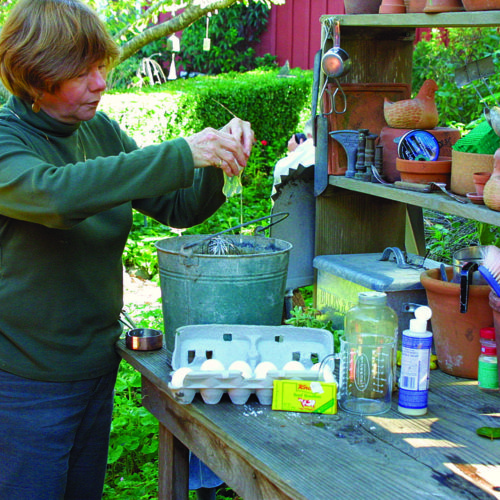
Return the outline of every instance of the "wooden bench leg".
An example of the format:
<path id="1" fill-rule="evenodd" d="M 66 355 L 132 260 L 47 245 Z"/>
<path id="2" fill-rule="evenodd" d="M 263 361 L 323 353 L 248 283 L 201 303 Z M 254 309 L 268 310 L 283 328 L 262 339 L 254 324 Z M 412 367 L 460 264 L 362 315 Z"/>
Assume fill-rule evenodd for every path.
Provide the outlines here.
<path id="1" fill-rule="evenodd" d="M 159 467 L 158 484 L 159 488 L 158 495 L 158 500 L 188 500 L 189 496 L 189 451 L 165 426 L 160 423 L 159 428 Z"/>

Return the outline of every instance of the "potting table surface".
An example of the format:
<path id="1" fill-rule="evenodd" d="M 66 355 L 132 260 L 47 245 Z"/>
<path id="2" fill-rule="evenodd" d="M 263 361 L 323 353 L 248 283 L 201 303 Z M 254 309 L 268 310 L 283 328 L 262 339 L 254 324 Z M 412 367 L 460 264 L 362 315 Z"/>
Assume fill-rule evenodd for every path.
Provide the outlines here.
<path id="1" fill-rule="evenodd" d="M 500 427 L 500 395 L 485 393 L 478 389 L 476 381 L 453 377 L 437 370 L 431 372 L 428 414 L 420 417 L 405 417 L 397 411 L 397 397 L 394 393 L 392 409 L 383 415 L 362 417 L 346 413 L 341 409 L 334 415 L 272 411 L 270 406 L 260 405 L 253 394 L 245 405 L 233 405 L 226 394 L 217 405 L 206 405 L 198 394 L 191 405 L 178 404 L 168 390 L 170 367 L 165 349 L 148 352 L 130 351 L 121 339 L 117 345 L 120 355 L 142 374 L 142 403 L 160 422 L 159 480 L 159 499 L 184 500 L 188 498 L 188 448 L 245 500 L 309 499 L 318 500 L 375 498 L 380 499 L 500 499 L 500 442 L 476 435 L 478 427 Z"/>

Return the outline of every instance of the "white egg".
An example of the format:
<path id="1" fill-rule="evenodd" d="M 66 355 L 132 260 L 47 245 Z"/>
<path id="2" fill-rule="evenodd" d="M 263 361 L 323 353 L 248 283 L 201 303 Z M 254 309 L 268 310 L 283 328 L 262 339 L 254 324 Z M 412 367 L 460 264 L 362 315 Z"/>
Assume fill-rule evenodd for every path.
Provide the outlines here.
<path id="1" fill-rule="evenodd" d="M 182 367 L 173 372 L 171 380 L 171 386 L 174 388 L 180 388 L 183 386 L 184 380 L 187 374 L 192 371 L 191 368 L 187 367 Z"/>
<path id="2" fill-rule="evenodd" d="M 250 378 L 252 375 L 252 371 L 250 365 L 244 361 L 240 360 L 236 360 L 238 361 L 234 361 L 229 367 L 229 371 L 233 370 L 242 372 L 241 373 L 243 378 Z"/>
<path id="3" fill-rule="evenodd" d="M 224 370 L 224 366 L 219 360 L 215 359 L 207 359 L 207 360 L 203 362 L 200 368 L 201 371 L 222 371 Z"/>
<path id="4" fill-rule="evenodd" d="M 297 361 L 289 361 L 284 365 L 283 369 L 286 370 L 294 371 L 305 370 L 305 368 L 303 364 Z"/>
<path id="5" fill-rule="evenodd" d="M 263 379 L 266 378 L 268 371 L 273 370 L 277 370 L 276 366 L 271 362 L 267 361 L 263 361 L 256 366 L 255 371 L 255 377 L 259 379 Z"/>
<path id="6" fill-rule="evenodd" d="M 321 364 L 322 363 L 316 363 L 311 367 L 311 371 L 318 372 L 319 372 L 319 371 Z"/>

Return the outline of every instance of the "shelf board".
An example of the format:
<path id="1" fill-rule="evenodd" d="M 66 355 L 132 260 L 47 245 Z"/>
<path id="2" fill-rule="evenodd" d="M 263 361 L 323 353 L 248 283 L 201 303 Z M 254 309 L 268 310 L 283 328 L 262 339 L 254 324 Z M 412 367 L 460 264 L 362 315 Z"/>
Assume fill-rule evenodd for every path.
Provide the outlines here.
<path id="1" fill-rule="evenodd" d="M 363 27 L 406 27 L 410 28 L 455 27 L 479 27 L 498 26 L 500 23 L 500 10 L 493 11 L 448 12 L 431 14 L 419 13 L 393 14 L 370 14 L 348 15 L 324 15 L 319 18 L 322 23 L 327 19 L 337 18 L 342 26 Z"/>
<path id="2" fill-rule="evenodd" d="M 500 212 L 494 211 L 483 205 L 475 205 L 468 201 L 465 205 L 454 200 L 443 193 L 436 192 L 430 193 L 422 193 L 364 181 L 338 176 L 329 175 L 329 184 L 332 186 L 392 200 L 432 210 L 459 216 L 498 226 L 500 226 Z"/>

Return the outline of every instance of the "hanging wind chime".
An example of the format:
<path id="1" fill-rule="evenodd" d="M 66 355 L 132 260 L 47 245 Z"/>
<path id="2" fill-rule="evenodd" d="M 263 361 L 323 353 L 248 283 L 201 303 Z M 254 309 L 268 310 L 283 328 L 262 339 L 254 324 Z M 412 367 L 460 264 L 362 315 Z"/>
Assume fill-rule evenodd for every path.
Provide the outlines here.
<path id="1" fill-rule="evenodd" d="M 211 47 L 211 40 L 209 37 L 209 23 L 212 13 L 210 12 L 207 13 L 206 22 L 206 32 L 205 37 L 203 41 L 203 50 L 205 51 L 209 51 Z"/>
<path id="2" fill-rule="evenodd" d="M 175 56 L 180 50 L 180 39 L 174 34 L 170 36 L 167 40 L 167 49 L 172 52 L 171 57 L 171 61 L 169 73 L 167 80 L 176 80 L 177 76 L 175 62 Z M 175 10 L 172 13 L 172 18 L 175 17 Z"/>

